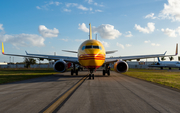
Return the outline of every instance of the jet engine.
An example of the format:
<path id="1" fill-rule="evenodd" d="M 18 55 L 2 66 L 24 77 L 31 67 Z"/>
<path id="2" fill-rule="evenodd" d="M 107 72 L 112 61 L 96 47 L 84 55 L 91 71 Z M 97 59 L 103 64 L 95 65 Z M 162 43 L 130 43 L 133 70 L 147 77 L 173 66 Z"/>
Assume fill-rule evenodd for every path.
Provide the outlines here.
<path id="1" fill-rule="evenodd" d="M 114 70 L 119 73 L 123 73 L 129 70 L 127 69 L 129 68 L 127 63 L 123 61 L 119 61 L 115 63 L 114 66 Z"/>
<path id="2" fill-rule="evenodd" d="M 55 62 L 54 66 L 53 66 L 55 71 L 60 72 L 65 72 L 68 67 L 67 63 L 66 62 L 62 60 L 59 60 Z"/>

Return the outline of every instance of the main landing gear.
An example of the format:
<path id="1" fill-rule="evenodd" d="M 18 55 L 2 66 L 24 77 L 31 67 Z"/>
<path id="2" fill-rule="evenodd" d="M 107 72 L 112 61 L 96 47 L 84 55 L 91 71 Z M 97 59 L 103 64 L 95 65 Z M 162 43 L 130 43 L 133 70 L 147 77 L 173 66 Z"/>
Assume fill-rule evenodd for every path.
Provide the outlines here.
<path id="1" fill-rule="evenodd" d="M 109 77 L 110 75 L 110 69 L 109 64 L 106 64 L 105 70 L 103 70 L 103 76 L 105 76 L 106 72 Z"/>
<path id="2" fill-rule="evenodd" d="M 93 70 L 95 69 L 90 69 L 89 79 L 92 79 L 90 78 L 94 79 L 94 77 Z"/>
<path id="3" fill-rule="evenodd" d="M 75 72 L 76 75 L 78 75 L 78 69 L 75 69 L 75 64 L 73 62 L 73 69 L 71 69 L 71 74 L 72 76 Z"/>

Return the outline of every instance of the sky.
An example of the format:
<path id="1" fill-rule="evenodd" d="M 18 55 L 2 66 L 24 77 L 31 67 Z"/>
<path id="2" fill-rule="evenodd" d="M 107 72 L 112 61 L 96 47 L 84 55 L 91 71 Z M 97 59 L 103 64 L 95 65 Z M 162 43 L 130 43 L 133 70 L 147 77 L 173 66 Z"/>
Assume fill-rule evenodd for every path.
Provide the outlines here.
<path id="1" fill-rule="evenodd" d="M 166 50 L 168 55 L 175 54 L 175 47 L 176 43 L 180 43 L 180 0 L 106 0 L 32 0 L 1 0 L 0 5 L 0 42 L 4 42 L 5 53 L 20 54 L 24 55 L 26 50 L 29 53 L 46 54 L 53 55 L 53 54 L 65 56 L 77 56 L 77 54 L 64 52 L 61 50 L 72 50 L 77 51 L 81 43 L 89 38 L 89 22 L 92 26 L 93 37 L 95 40 L 95 35 L 97 34 L 98 39 L 102 42 L 106 50 L 119 50 L 115 53 L 106 56 L 108 57 L 113 56 L 127 56 L 136 55 L 159 54 L 163 54 Z M 11 57 L 0 54 L 0 62 L 22 62 L 24 58 L 18 57 Z M 174 59 L 177 60 L 177 55 Z M 169 61 L 169 58 L 165 59 Z"/>

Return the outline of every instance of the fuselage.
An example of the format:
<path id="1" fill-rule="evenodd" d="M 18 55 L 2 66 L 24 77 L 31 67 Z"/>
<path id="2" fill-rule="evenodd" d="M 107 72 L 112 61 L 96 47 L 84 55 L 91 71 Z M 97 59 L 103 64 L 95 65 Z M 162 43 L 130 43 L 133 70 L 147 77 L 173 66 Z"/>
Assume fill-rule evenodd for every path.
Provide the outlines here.
<path id="1" fill-rule="evenodd" d="M 87 40 L 83 42 L 80 46 L 78 50 L 78 59 L 80 64 L 84 67 L 90 69 L 96 69 L 102 66 L 105 60 L 106 54 L 105 49 L 101 42 L 96 40 L 92 40 L 94 39 L 90 40 Z"/>
<path id="2" fill-rule="evenodd" d="M 180 62 L 176 61 L 163 61 L 159 62 L 159 66 L 160 65 L 168 67 L 180 67 Z"/>

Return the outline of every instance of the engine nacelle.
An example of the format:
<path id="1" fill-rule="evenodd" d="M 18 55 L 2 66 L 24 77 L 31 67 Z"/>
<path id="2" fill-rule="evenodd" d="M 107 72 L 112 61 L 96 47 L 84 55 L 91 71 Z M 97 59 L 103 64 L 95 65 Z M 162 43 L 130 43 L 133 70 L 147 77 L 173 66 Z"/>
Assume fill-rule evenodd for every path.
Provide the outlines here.
<path id="1" fill-rule="evenodd" d="M 58 72 L 65 72 L 67 70 L 68 66 L 66 62 L 62 60 L 59 60 L 55 62 L 53 68 L 54 66 L 54 70 Z"/>
<path id="2" fill-rule="evenodd" d="M 127 63 L 123 61 L 119 61 L 115 63 L 114 66 L 114 70 L 119 73 L 124 73 L 124 72 L 128 71 L 129 68 Z"/>

